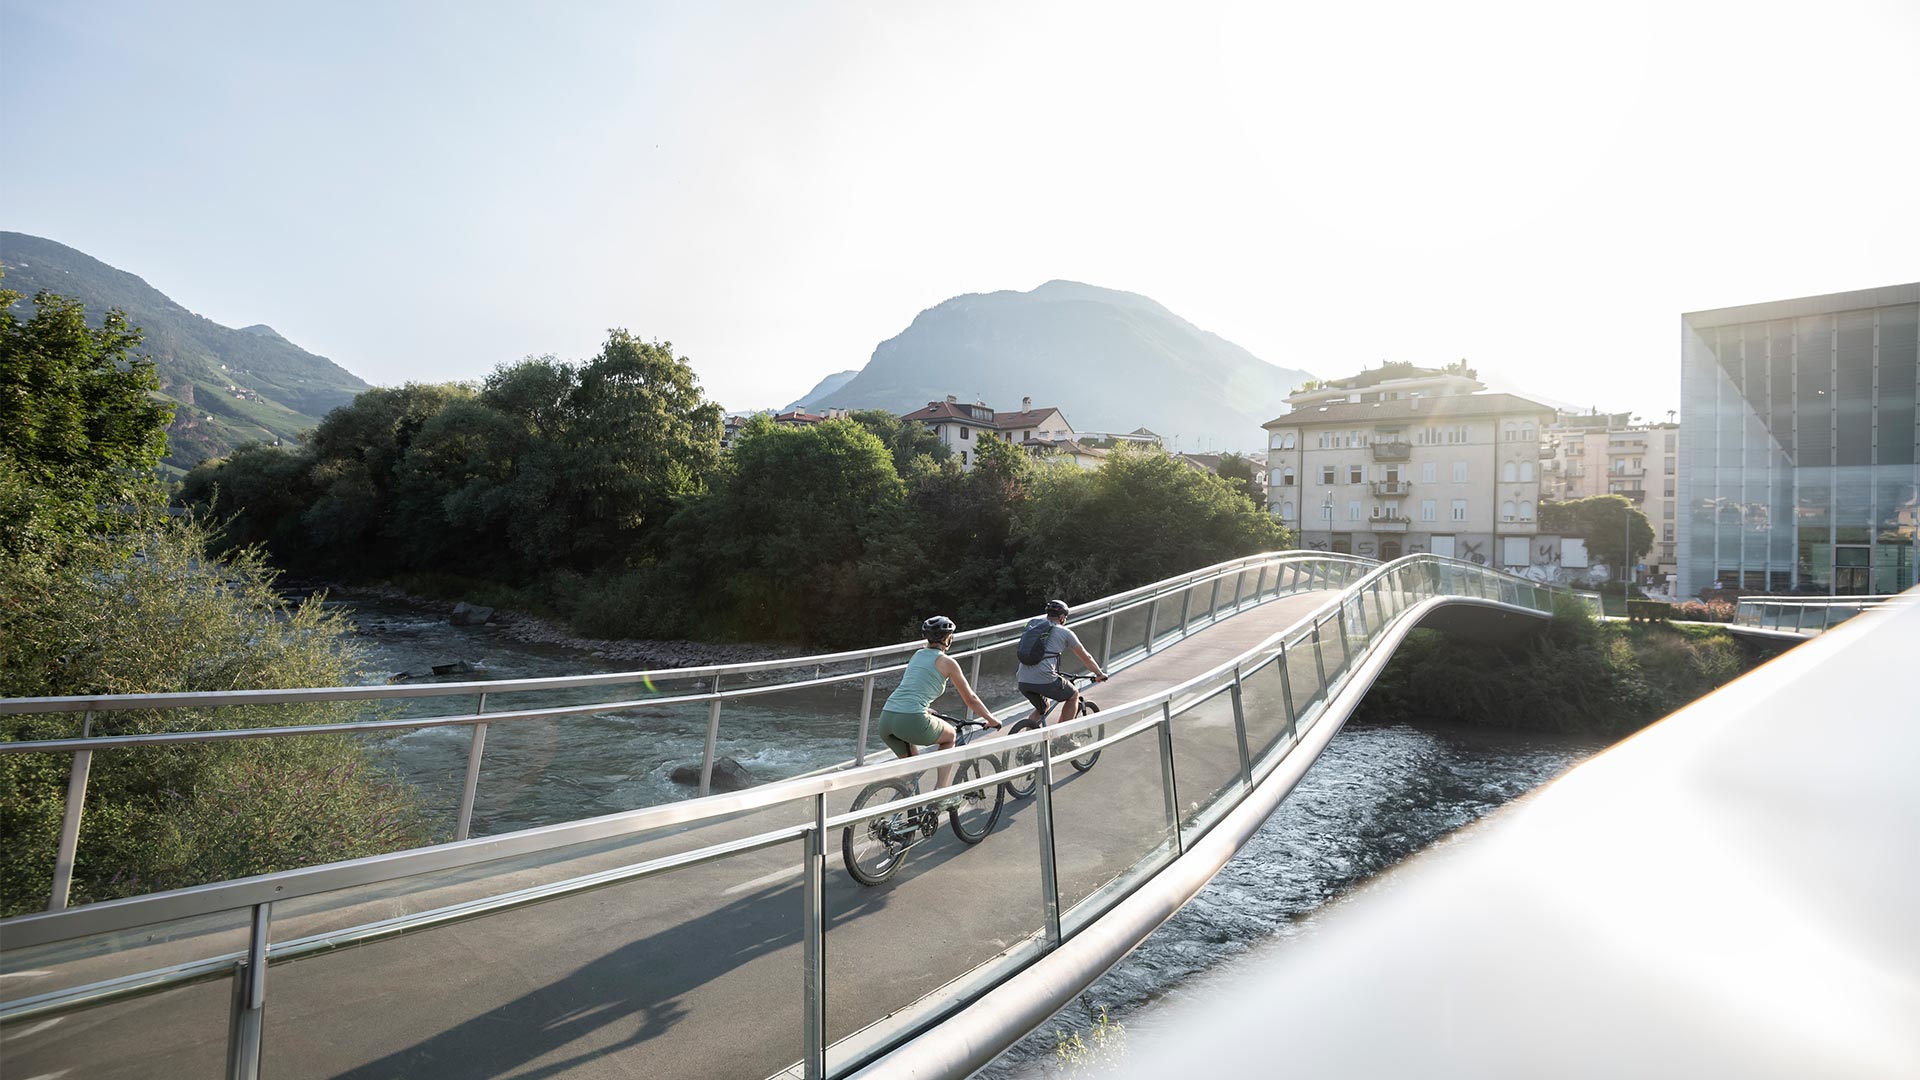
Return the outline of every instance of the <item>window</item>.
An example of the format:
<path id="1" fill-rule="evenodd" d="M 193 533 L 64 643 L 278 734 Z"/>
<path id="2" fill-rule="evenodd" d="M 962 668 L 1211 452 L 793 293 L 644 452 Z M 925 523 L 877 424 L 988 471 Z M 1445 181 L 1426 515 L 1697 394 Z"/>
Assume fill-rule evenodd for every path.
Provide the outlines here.
<path id="1" fill-rule="evenodd" d="M 1295 472 L 1292 466 L 1285 466 L 1282 471 L 1282 486 L 1295 486 Z"/>
<path id="2" fill-rule="evenodd" d="M 1461 499 L 1454 499 L 1451 505 L 1451 519 L 1454 521 L 1465 521 L 1467 518 L 1467 500 Z"/>
<path id="3" fill-rule="evenodd" d="M 962 440 L 967 440 L 970 436 L 970 429 L 962 424 L 959 429 L 959 438 Z"/>
<path id="4" fill-rule="evenodd" d="M 1531 543 L 1528 537 L 1503 537 L 1502 548 L 1502 566 L 1525 566 L 1529 563 Z"/>
<path id="5" fill-rule="evenodd" d="M 1535 463 L 1531 461 L 1524 461 L 1520 463 L 1520 482 L 1534 482 L 1536 478 L 1535 473 Z"/>
<path id="6" fill-rule="evenodd" d="M 1330 486 L 1336 483 L 1336 467 L 1331 465 L 1323 465 L 1321 468 L 1321 477 L 1320 484 Z"/>
<path id="7" fill-rule="evenodd" d="M 1348 483 L 1353 484 L 1359 484 L 1363 482 L 1364 478 L 1364 470 L 1362 465 L 1350 465 L 1348 469 Z"/>
<path id="8" fill-rule="evenodd" d="M 1534 502 L 1527 500 L 1522 500 L 1519 505 L 1519 520 L 1524 521 L 1530 521 L 1534 520 Z"/>
<path id="9" fill-rule="evenodd" d="M 1427 462 L 1422 464 L 1422 469 L 1421 478 L 1422 482 L 1430 484 L 1436 482 L 1437 466 L 1435 462 Z"/>
<path id="10" fill-rule="evenodd" d="M 1468 479 L 1468 464 L 1463 461 L 1455 461 L 1452 466 L 1452 479 L 1454 483 L 1466 483 Z"/>
<path id="11" fill-rule="evenodd" d="M 1362 519 L 1362 504 L 1357 500 L 1351 500 L 1348 505 L 1349 517 L 1349 521 L 1358 521 Z"/>
<path id="12" fill-rule="evenodd" d="M 1326 432 L 1320 432 L 1318 440 L 1318 444 L 1319 448 L 1324 449 L 1329 448 L 1330 433 Z"/>
<path id="13" fill-rule="evenodd" d="M 1033 435 L 1033 429 L 1028 429 L 1023 431 L 1023 440 L 1031 441 Z"/>
<path id="14" fill-rule="evenodd" d="M 1675 541 L 1675 525 L 1671 523 L 1663 525 L 1663 542 L 1671 543 Z"/>
<path id="15" fill-rule="evenodd" d="M 1456 537 L 1448 535 L 1442 536 L 1433 536 L 1430 541 L 1430 550 L 1433 555 L 1449 558 L 1456 557 Z"/>
<path id="16" fill-rule="evenodd" d="M 1509 483 L 1516 482 L 1518 478 L 1518 469 L 1515 462 L 1509 461 L 1503 464 L 1502 473 L 1502 481 Z"/>
<path id="17" fill-rule="evenodd" d="M 1293 520 L 1295 515 L 1295 503 L 1290 500 L 1282 501 L 1281 508 L 1281 516 L 1283 520 Z"/>
<path id="18" fill-rule="evenodd" d="M 1296 438 L 1295 433 L 1291 432 L 1287 432 L 1282 435 L 1281 440 L 1281 449 L 1291 450 L 1295 448 Z"/>
<path id="19" fill-rule="evenodd" d="M 1502 434 L 1503 441 L 1515 441 L 1518 437 L 1518 426 L 1510 420 L 1504 424 Z"/>
<path id="20" fill-rule="evenodd" d="M 1537 441 L 1537 436 L 1535 427 L 1530 423 L 1525 423 L 1522 427 L 1520 436 L 1521 441 L 1532 442 Z"/>
<path id="21" fill-rule="evenodd" d="M 1671 480 L 1664 481 L 1663 492 L 1664 497 L 1670 499 L 1675 497 L 1675 482 Z"/>
<path id="22" fill-rule="evenodd" d="M 1515 501 L 1509 500 L 1502 503 L 1501 509 L 1503 521 L 1515 521 L 1517 510 Z"/>
<path id="23" fill-rule="evenodd" d="M 1664 473 L 1668 475 L 1675 475 L 1676 467 L 1676 459 L 1671 456 L 1667 456 L 1664 462 Z"/>
<path id="24" fill-rule="evenodd" d="M 1428 499 L 1421 502 L 1420 520 L 1428 522 L 1437 520 L 1437 505 L 1436 500 Z"/>

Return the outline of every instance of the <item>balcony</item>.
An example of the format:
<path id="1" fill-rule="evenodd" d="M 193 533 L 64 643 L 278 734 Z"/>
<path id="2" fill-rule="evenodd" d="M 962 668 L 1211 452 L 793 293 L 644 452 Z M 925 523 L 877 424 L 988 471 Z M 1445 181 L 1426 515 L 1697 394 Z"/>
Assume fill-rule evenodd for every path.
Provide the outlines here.
<path id="1" fill-rule="evenodd" d="M 1647 470 L 1643 467 L 1616 467 L 1608 470 L 1607 475 L 1617 477 L 1641 477 L 1647 475 Z"/>
<path id="2" fill-rule="evenodd" d="M 1641 488 L 1632 488 L 1630 489 L 1610 490 L 1608 494 L 1623 496 L 1636 503 L 1644 503 L 1647 495 L 1647 489 Z"/>
<path id="3" fill-rule="evenodd" d="M 1410 460 L 1412 444 L 1404 441 L 1389 441 L 1372 443 L 1373 459 L 1380 462 L 1404 462 Z"/>
<path id="4" fill-rule="evenodd" d="M 1411 484 L 1407 481 L 1373 481 L 1370 486 L 1372 493 L 1377 497 L 1403 497 L 1410 494 Z"/>
<path id="5" fill-rule="evenodd" d="M 1410 519 L 1396 515 L 1382 515 L 1369 518 L 1369 526 L 1375 533 L 1386 532 L 1403 533 L 1407 531 Z"/>
<path id="6" fill-rule="evenodd" d="M 1496 534 L 1503 535 L 1532 535 L 1537 533 L 1538 524 L 1536 520 L 1532 518 L 1521 519 L 1509 516 L 1501 519 L 1496 525 Z"/>
<path id="7" fill-rule="evenodd" d="M 1553 459 L 1556 455 L 1556 448 L 1544 444 L 1539 447 L 1538 456 L 1541 460 Z"/>

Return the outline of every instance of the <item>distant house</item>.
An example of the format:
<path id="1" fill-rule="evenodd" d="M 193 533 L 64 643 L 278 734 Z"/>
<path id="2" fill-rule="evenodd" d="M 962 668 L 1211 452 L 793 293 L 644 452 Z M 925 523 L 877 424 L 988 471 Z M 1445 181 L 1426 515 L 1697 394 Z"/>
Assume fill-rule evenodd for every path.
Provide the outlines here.
<path id="1" fill-rule="evenodd" d="M 1190 467 L 1218 475 L 1221 462 L 1228 455 L 1212 453 L 1202 454 L 1181 454 L 1176 457 Z M 1264 456 L 1242 455 L 1252 466 L 1254 482 L 1264 491 L 1267 483 L 1267 472 Z"/>
<path id="2" fill-rule="evenodd" d="M 1036 438 L 1025 444 L 1029 452 L 1037 456 L 1054 456 L 1065 457 L 1084 469 L 1097 469 L 1111 452 L 1106 449 L 1090 446 L 1079 439 L 1070 435 L 1062 437 Z"/>
<path id="3" fill-rule="evenodd" d="M 1130 443 L 1143 445 L 1164 446 L 1164 437 L 1144 427 L 1140 427 L 1126 433 L 1106 432 L 1085 432 L 1080 434 L 1088 443 L 1108 447 L 1123 443 Z"/>
<path id="4" fill-rule="evenodd" d="M 961 404 L 954 395 L 948 395 L 945 401 L 936 401 L 903 416 L 903 420 L 922 423 L 946 445 L 965 470 L 971 470 L 976 459 L 977 433 L 986 432 L 1032 451 L 1040 448 L 1033 444 L 1073 438 L 1075 433 L 1059 409 L 1050 407 L 1034 408 L 1030 397 L 1022 399 L 1022 409 L 1012 412 L 997 412 L 983 403 Z"/>

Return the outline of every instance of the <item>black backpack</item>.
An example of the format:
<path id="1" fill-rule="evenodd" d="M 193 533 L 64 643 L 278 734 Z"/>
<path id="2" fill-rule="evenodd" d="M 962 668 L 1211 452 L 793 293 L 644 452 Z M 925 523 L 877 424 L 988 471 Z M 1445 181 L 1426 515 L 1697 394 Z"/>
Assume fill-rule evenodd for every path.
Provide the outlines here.
<path id="1" fill-rule="evenodd" d="M 1051 640 L 1054 625 L 1049 618 L 1043 616 L 1030 619 L 1016 647 L 1016 657 L 1022 664 L 1037 665 L 1043 662 L 1047 655 L 1047 647 Z"/>

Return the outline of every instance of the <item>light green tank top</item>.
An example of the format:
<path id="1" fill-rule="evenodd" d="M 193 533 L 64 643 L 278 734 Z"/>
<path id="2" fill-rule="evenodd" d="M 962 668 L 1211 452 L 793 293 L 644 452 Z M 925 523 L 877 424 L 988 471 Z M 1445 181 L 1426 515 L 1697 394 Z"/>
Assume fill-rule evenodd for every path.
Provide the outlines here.
<path id="1" fill-rule="evenodd" d="M 887 711 L 914 713 L 924 712 L 932 702 L 945 691 L 948 679 L 936 669 L 937 660 L 944 654 L 940 649 L 924 648 L 913 654 L 901 676 L 901 682 L 882 706 Z"/>

